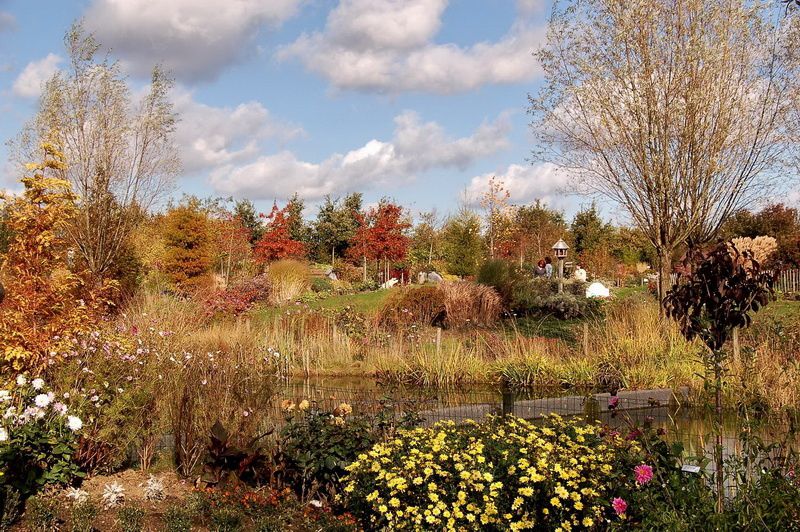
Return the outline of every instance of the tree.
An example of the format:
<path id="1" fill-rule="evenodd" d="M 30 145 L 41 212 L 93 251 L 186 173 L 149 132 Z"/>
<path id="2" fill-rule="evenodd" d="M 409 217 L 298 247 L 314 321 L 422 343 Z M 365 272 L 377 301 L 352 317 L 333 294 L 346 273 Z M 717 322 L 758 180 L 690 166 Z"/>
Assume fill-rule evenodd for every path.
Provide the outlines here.
<path id="1" fill-rule="evenodd" d="M 169 210 L 163 218 L 163 234 L 165 253 L 163 268 L 171 281 L 180 292 L 191 292 L 209 285 L 209 273 L 213 265 L 212 240 L 210 232 L 210 221 L 206 213 L 196 200 L 189 200 Z"/>
<path id="2" fill-rule="evenodd" d="M 225 281 L 225 286 L 229 285 L 232 274 L 242 270 L 248 264 L 252 262 L 252 251 L 250 243 L 251 230 L 243 224 L 242 219 L 232 213 L 224 213 L 219 217 L 209 220 L 214 250 L 216 251 L 214 261 L 218 266 L 218 271 Z"/>
<path id="3" fill-rule="evenodd" d="M 76 24 L 66 33 L 65 42 L 69 67 L 67 72 L 57 72 L 44 86 L 37 115 L 25 128 L 12 147 L 20 161 L 27 161 L 44 139 L 54 140 L 61 147 L 69 166 L 57 170 L 59 177 L 70 182 L 78 197 L 78 211 L 69 229 L 69 234 L 81 260 L 95 276 L 104 277 L 114 266 L 114 262 L 125 252 L 124 246 L 140 221 L 138 214 L 148 209 L 164 192 L 177 174 L 179 162 L 172 140 L 176 119 L 168 94 L 172 83 L 159 68 L 153 70 L 149 91 L 136 103 L 118 63 L 97 57 L 100 46 L 91 35 L 87 35 L 80 24 Z"/>
<path id="4" fill-rule="evenodd" d="M 779 248 L 773 259 L 784 266 L 800 268 L 800 210 L 779 203 L 768 206 L 756 213 L 743 209 L 735 213 L 724 225 L 722 233 L 725 239 L 729 240 L 736 237 L 745 237 L 754 238 L 760 236 L 773 236 L 776 240 Z"/>
<path id="5" fill-rule="evenodd" d="M 43 144 L 44 163 L 29 165 L 33 174 L 23 178 L 24 192 L 19 197 L 2 197 L 11 235 L 5 260 L 0 271 L 6 294 L 0 306 L 0 373 L 7 374 L 11 371 L 30 370 L 37 371 L 43 368 L 58 339 L 89 326 L 92 317 L 102 309 L 102 298 L 109 292 L 105 286 L 100 293 L 86 292 L 83 288 L 83 277 L 69 269 L 69 242 L 66 231 L 76 214 L 75 197 L 68 182 L 60 178 L 65 168 L 62 154 L 55 144 Z"/>
<path id="6" fill-rule="evenodd" d="M 567 227 L 562 213 L 551 209 L 537 199 L 534 203 L 516 207 L 514 215 L 515 240 L 517 244 L 517 252 L 521 265 L 525 260 L 535 262 L 543 258 L 551 252 L 552 245 L 566 233 Z"/>
<path id="7" fill-rule="evenodd" d="M 425 268 L 431 268 L 433 261 L 441 258 L 441 238 L 440 223 L 435 210 L 420 214 L 420 222 L 414 227 L 411 239 L 409 253 L 411 261 L 414 265 L 421 266 Z"/>
<path id="8" fill-rule="evenodd" d="M 304 202 L 296 192 L 290 199 L 286 206 L 287 217 L 289 233 L 290 238 L 305 245 L 309 239 L 309 229 L 303 217 L 303 213 L 305 206 Z"/>
<path id="9" fill-rule="evenodd" d="M 332 263 L 335 262 L 335 257 L 344 255 L 350 242 L 359 226 L 359 219 L 361 215 L 362 197 L 361 193 L 351 193 L 342 200 L 332 200 L 328 195 L 320 207 L 314 227 L 314 241 L 316 249 L 316 260 L 324 261 L 330 258 Z"/>
<path id="10" fill-rule="evenodd" d="M 594 203 L 589 208 L 585 208 L 576 213 L 570 227 L 570 231 L 573 243 L 573 251 L 579 255 L 585 252 L 592 251 L 604 246 L 607 247 L 611 238 L 613 231 L 611 224 L 605 223 L 600 216 Z"/>
<path id="11" fill-rule="evenodd" d="M 489 179 L 488 185 L 488 189 L 483 195 L 481 201 L 481 205 L 486 212 L 487 239 L 489 247 L 489 258 L 494 260 L 496 243 L 502 238 L 502 228 L 509 226 L 503 222 L 507 220 L 508 202 L 510 197 L 510 193 L 505 187 L 503 182 L 498 180 L 494 176 Z"/>
<path id="12" fill-rule="evenodd" d="M 354 260 L 362 259 L 367 260 L 383 261 L 387 279 L 390 263 L 404 259 L 407 255 L 410 241 L 407 232 L 411 225 L 402 207 L 383 198 L 378 206 L 370 209 L 364 216 L 360 216 L 360 223 L 350 243 L 347 254 Z"/>
<path id="13" fill-rule="evenodd" d="M 303 243 L 292 238 L 291 231 L 292 215 L 289 204 L 280 210 L 275 202 L 269 215 L 266 216 L 267 222 L 264 232 L 260 240 L 256 243 L 255 250 L 256 259 L 261 262 L 270 262 L 287 258 L 301 258 L 305 256 L 306 250 Z"/>
<path id="14" fill-rule="evenodd" d="M 540 144 L 536 159 L 549 161 L 574 175 L 591 191 L 605 196 L 624 208 L 655 249 L 659 258 L 660 296 L 666 294 L 673 250 L 685 242 L 695 245 L 710 241 L 730 214 L 764 192 L 783 167 L 796 157 L 796 97 L 800 76 L 794 45 L 800 32 L 797 17 L 773 16 L 776 3 L 712 2 L 701 0 L 669 0 L 662 2 L 630 2 L 619 0 L 591 0 L 555 5 L 545 47 L 537 54 L 546 78 L 538 96 L 529 98 L 534 119 L 532 126 Z"/>
<path id="15" fill-rule="evenodd" d="M 473 275 L 477 272 L 477 268 L 482 259 L 483 251 L 483 242 L 481 236 L 481 226 L 480 219 L 476 213 L 470 210 L 466 206 L 462 206 L 458 213 L 448 219 L 442 231 L 443 253 L 448 273 L 462 277 Z"/>
<path id="16" fill-rule="evenodd" d="M 241 224 L 247 229 L 249 233 L 248 238 L 251 245 L 254 245 L 262 236 L 264 229 L 263 225 L 252 202 L 248 199 L 236 201 L 234 208 L 234 216 L 239 219 Z"/>
<path id="17" fill-rule="evenodd" d="M 691 249 L 686 257 L 684 271 L 689 272 L 666 296 L 663 303 L 668 314 L 677 321 L 683 334 L 690 340 L 698 337 L 705 345 L 707 350 L 703 358 L 707 370 L 713 377 L 713 389 L 715 393 L 716 425 L 715 465 L 716 469 L 717 511 L 721 513 L 723 509 L 724 486 L 723 481 L 724 473 L 722 435 L 723 412 L 722 407 L 722 391 L 726 357 L 723 348 L 735 329 L 747 327 L 752 323 L 751 314 L 767 304 L 773 296 L 774 275 L 762 270 L 761 266 L 748 251 L 741 252 L 735 245 L 721 243 L 706 253 Z"/>

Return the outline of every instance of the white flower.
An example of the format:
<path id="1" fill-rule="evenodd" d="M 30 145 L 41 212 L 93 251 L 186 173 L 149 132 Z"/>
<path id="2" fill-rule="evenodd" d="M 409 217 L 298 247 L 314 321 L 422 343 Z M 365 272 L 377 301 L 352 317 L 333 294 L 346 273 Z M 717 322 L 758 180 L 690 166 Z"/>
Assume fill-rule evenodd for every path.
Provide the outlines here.
<path id="1" fill-rule="evenodd" d="M 38 394 L 34 399 L 35 404 L 39 407 L 43 408 L 47 407 L 50 403 L 51 401 L 50 397 L 46 394 Z"/>
<path id="2" fill-rule="evenodd" d="M 11 396 L 9 391 L 7 390 L 0 390 L 0 402 L 6 402 L 11 400 Z"/>
<path id="3" fill-rule="evenodd" d="M 67 416 L 67 424 L 70 430 L 74 431 L 74 432 L 78 431 L 82 428 L 83 424 L 81 419 L 75 416 Z"/>
<path id="4" fill-rule="evenodd" d="M 321 501 L 315 499 L 315 500 L 308 501 L 310 505 L 315 507 L 317 508 L 321 508 L 322 506 L 322 505 Z"/>
<path id="5" fill-rule="evenodd" d="M 22 375 L 18 375 L 16 379 L 16 382 L 18 386 L 23 386 L 27 384 L 27 379 Z"/>
<path id="6" fill-rule="evenodd" d="M 53 404 L 53 409 L 61 415 L 66 414 L 67 410 L 67 406 L 65 404 L 60 402 L 57 402 Z"/>
<path id="7" fill-rule="evenodd" d="M 45 383 L 44 384 L 44 380 L 40 378 L 37 378 L 33 380 L 31 384 L 32 386 L 35 390 L 39 390 L 43 388 Z"/>
<path id="8" fill-rule="evenodd" d="M 6 429 L 2 427 L 0 427 L 0 442 L 4 442 L 8 440 L 9 435 Z"/>

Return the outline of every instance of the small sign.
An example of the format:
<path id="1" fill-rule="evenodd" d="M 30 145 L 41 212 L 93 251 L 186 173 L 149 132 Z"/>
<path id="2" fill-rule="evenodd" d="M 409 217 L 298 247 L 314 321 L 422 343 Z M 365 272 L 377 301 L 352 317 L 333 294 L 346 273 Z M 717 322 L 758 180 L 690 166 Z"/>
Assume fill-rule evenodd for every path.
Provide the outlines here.
<path id="1" fill-rule="evenodd" d="M 695 474 L 699 473 L 701 469 L 700 466 L 694 465 L 689 465 L 687 464 L 682 466 L 681 471 L 689 473 L 693 473 Z"/>

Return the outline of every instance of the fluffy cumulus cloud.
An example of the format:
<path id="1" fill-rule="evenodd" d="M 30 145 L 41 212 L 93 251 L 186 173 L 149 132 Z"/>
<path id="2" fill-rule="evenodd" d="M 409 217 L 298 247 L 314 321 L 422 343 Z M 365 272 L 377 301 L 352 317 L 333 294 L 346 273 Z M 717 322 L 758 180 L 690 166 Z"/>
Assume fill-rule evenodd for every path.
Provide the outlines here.
<path id="1" fill-rule="evenodd" d="M 555 208 L 565 208 L 571 206 L 571 202 L 567 194 L 575 192 L 574 187 L 575 183 L 565 171 L 549 163 L 541 163 L 534 165 L 523 165 L 513 164 L 503 171 L 496 173 L 489 173 L 473 177 L 467 189 L 467 196 L 477 204 L 482 196 L 488 189 L 489 179 L 493 177 L 502 183 L 509 192 L 511 202 L 517 204 L 523 204 L 532 202 L 538 199 Z"/>
<path id="2" fill-rule="evenodd" d="M 388 141 L 373 139 L 361 147 L 342 154 L 335 154 L 319 163 L 302 161 L 291 152 L 285 150 L 275 154 L 259 157 L 247 164 L 222 166 L 211 174 L 211 183 L 217 193 L 259 199 L 287 198 L 296 192 L 308 200 L 320 199 L 327 194 L 335 195 L 371 187 L 403 183 L 420 173 L 436 168 L 466 168 L 476 160 L 488 156 L 508 146 L 507 135 L 510 126 L 506 117 L 502 116 L 493 122 L 481 124 L 469 137 L 451 139 L 436 122 L 424 122 L 414 112 L 404 112 L 395 118 L 395 129 L 392 139 Z"/>
<path id="3" fill-rule="evenodd" d="M 63 59 L 57 55 L 51 53 L 39 60 L 31 62 L 23 69 L 14 82 L 12 88 L 14 94 L 20 97 L 27 98 L 37 98 L 41 93 L 43 84 L 53 76 L 57 71 Z"/>
<path id="4" fill-rule="evenodd" d="M 147 74 L 156 62 L 161 63 L 179 79 L 191 81 L 212 79 L 227 66 L 254 51 L 253 40 L 262 27 L 276 27 L 296 13 L 302 0 L 227 0 L 223 2 L 216 0 L 93 0 L 85 14 L 86 25 L 103 45 L 113 50 L 115 55 L 121 58 L 127 69 L 136 74 Z"/>
<path id="5" fill-rule="evenodd" d="M 448 0 L 342 0 L 329 14 L 323 31 L 303 35 L 293 43 L 282 48 L 277 55 L 281 59 L 297 58 L 310 70 L 328 79 L 332 85 L 338 88 L 384 92 L 423 91 L 443 94 L 471 90 L 487 84 L 515 83 L 531 79 L 538 73 L 538 64 L 530 53 L 542 43 L 544 28 L 531 25 L 524 17 L 517 20 L 503 37 L 495 42 L 481 42 L 465 47 L 449 44 L 434 43 L 433 39 L 441 25 L 441 18 Z M 520 10 L 529 8 L 532 2 L 521 1 Z"/>
<path id="6" fill-rule="evenodd" d="M 172 100 L 180 119 L 176 132 L 176 142 L 180 150 L 185 173 L 189 174 L 212 170 L 221 166 L 242 163 L 256 157 L 262 150 L 264 142 L 273 141 L 280 144 L 304 134 L 303 129 L 296 125 L 284 122 L 274 117 L 260 102 L 254 101 L 239 104 L 234 107 L 216 107 L 201 103 L 195 100 L 192 92 L 179 87 L 173 91 Z"/>

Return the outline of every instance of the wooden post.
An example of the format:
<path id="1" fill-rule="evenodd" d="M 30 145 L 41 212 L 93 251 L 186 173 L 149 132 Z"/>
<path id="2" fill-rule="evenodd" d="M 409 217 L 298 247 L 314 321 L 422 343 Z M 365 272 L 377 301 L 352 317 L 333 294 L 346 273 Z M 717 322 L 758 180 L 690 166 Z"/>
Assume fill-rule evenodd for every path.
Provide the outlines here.
<path id="1" fill-rule="evenodd" d="M 741 361 L 740 346 L 739 339 L 738 328 L 734 328 L 732 335 L 733 355 L 734 363 L 737 364 Z"/>
<path id="2" fill-rule="evenodd" d="M 363 282 L 366 283 L 367 279 L 367 260 L 365 254 L 363 257 Z"/>
<path id="3" fill-rule="evenodd" d="M 437 327 L 436 338 L 436 350 L 437 360 L 439 360 L 441 351 L 441 341 L 442 329 L 439 327 Z"/>

